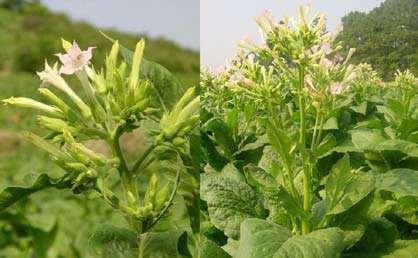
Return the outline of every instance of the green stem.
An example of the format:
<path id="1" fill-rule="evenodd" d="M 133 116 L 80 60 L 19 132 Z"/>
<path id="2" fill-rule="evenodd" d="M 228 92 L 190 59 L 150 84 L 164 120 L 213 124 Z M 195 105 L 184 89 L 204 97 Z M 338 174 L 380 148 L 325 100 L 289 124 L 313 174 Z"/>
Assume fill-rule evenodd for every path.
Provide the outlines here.
<path id="1" fill-rule="evenodd" d="M 320 111 L 316 110 L 316 116 L 315 121 L 314 130 L 311 143 L 311 150 L 314 151 L 314 149 L 316 141 L 317 131 L 320 118 L 319 120 L 319 118 L 320 114 L 319 116 L 319 112 Z"/>
<path id="2" fill-rule="evenodd" d="M 135 174 L 140 167 L 141 167 L 145 160 L 152 152 L 158 145 L 156 144 L 154 144 L 150 146 L 143 154 L 134 164 L 131 170 L 131 173 Z"/>
<path id="3" fill-rule="evenodd" d="M 324 121 L 324 116 L 321 112 L 321 116 L 319 126 L 319 132 L 316 139 L 315 145 L 318 145 L 320 143 L 323 131 Z"/>
<path id="4" fill-rule="evenodd" d="M 301 157 L 302 157 L 303 173 L 303 189 L 304 193 L 303 198 L 303 210 L 309 213 L 311 208 L 311 181 L 309 168 L 307 162 L 305 142 L 305 130 L 306 132 L 305 123 L 305 113 L 306 111 L 304 95 L 303 91 L 304 87 L 304 78 L 305 72 L 302 66 L 299 69 L 299 98 L 300 120 L 299 141 Z M 308 220 L 302 219 L 302 234 L 308 234 L 310 231 L 310 224 Z"/>

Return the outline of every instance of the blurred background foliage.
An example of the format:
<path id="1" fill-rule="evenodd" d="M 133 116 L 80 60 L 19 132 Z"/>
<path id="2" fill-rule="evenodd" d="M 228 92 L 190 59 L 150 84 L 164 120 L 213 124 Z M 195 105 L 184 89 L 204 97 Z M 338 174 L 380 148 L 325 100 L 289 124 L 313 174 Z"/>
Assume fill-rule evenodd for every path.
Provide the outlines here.
<path id="1" fill-rule="evenodd" d="M 392 80 L 397 69 L 402 70 L 409 69 L 413 74 L 418 74 L 418 0 L 386 0 L 378 7 L 367 13 L 361 12 L 351 12 L 342 18 L 343 30 L 340 34 L 338 39 L 342 41 L 347 51 L 352 47 L 356 48 L 356 52 L 352 57 L 351 62 L 356 64 L 364 62 L 371 64 L 374 69 L 378 72 L 382 79 L 387 81 Z"/>
<path id="2" fill-rule="evenodd" d="M 26 257 L 46 258 L 50 257 L 81 258 L 95 257 L 89 246 L 89 238 L 92 232 L 104 225 L 123 226 L 125 222 L 119 214 L 115 213 L 104 203 L 91 194 L 75 195 L 69 191 L 61 191 L 51 189 L 35 194 L 0 213 L 0 258 L 21 258 Z M 17 96 L 40 98 L 38 90 L 40 82 L 35 72 L 43 70 L 45 58 L 51 63 L 57 62 L 55 54 L 63 51 L 61 45 L 61 36 L 69 41 L 76 40 L 83 50 L 90 46 L 96 46 L 92 61 L 97 69 L 102 66 L 106 52 L 110 50 L 111 43 L 100 34 L 98 29 L 86 23 L 71 21 L 65 14 L 53 13 L 36 1 L 14 0 L 0 0 L 0 99 Z M 44 132 L 36 126 L 35 112 L 27 110 L 18 110 L 0 106 L 0 190 L 12 185 L 19 186 L 31 184 L 38 175 L 46 172 L 52 176 L 58 176 L 63 173 L 60 168 L 50 161 L 48 155 L 22 140 L 20 133 L 25 130 Z M 162 38 L 149 38 L 145 35 L 136 35 L 110 30 L 103 31 L 132 50 L 140 37 L 146 39 L 145 57 L 162 65 L 171 71 L 182 83 L 185 88 L 196 86 L 199 80 L 199 52 L 183 48 L 174 43 Z M 137 132 L 126 135 L 124 148 L 135 153 L 142 144 L 144 140 Z M 99 151 L 103 146 L 95 144 Z"/>

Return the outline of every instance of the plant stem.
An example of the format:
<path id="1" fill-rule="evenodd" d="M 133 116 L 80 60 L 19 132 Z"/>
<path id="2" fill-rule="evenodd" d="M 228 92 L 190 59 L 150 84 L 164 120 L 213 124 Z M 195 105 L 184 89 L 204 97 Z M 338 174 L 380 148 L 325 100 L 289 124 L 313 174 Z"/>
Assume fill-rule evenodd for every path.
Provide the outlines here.
<path id="1" fill-rule="evenodd" d="M 314 130 L 311 143 L 311 150 L 314 151 L 314 149 L 316 141 L 317 131 L 319 122 L 320 118 L 319 120 L 320 115 L 318 110 L 316 110 L 316 116 L 315 121 Z"/>
<path id="2" fill-rule="evenodd" d="M 143 154 L 134 164 L 131 170 L 131 173 L 135 174 L 137 171 L 141 166 L 145 160 L 152 152 L 158 145 L 156 144 L 154 144 L 150 146 Z"/>
<path id="3" fill-rule="evenodd" d="M 300 120 L 299 143 L 300 147 L 300 151 L 302 159 L 303 169 L 303 188 L 304 192 L 303 199 L 303 208 L 305 212 L 310 212 L 311 206 L 311 181 L 309 168 L 307 162 L 305 143 L 305 111 L 306 111 L 304 95 L 303 91 L 304 87 L 304 78 L 305 72 L 303 67 L 299 67 L 299 98 Z M 302 222 L 302 234 L 308 234 L 310 231 L 310 222 L 304 219 Z"/>

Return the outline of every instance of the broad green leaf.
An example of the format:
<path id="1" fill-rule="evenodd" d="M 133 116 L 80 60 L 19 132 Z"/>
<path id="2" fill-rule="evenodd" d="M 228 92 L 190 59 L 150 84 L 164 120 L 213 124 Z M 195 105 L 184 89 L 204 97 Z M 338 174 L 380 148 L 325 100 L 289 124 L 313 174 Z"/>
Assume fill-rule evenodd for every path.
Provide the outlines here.
<path id="1" fill-rule="evenodd" d="M 233 153 L 235 152 L 234 149 L 235 144 L 233 139 L 232 136 L 232 132 L 231 130 L 225 122 L 220 119 L 216 118 L 212 118 L 214 119 L 210 119 L 204 126 L 204 129 L 212 133 L 214 139 L 216 143 L 223 151 L 228 158 L 232 158 Z"/>
<path id="2" fill-rule="evenodd" d="M 278 251 L 274 254 L 273 258 L 290 258 L 288 257 L 297 258 L 337 258 L 341 256 L 341 253 L 345 247 L 343 241 L 343 231 L 338 228 L 326 228 L 328 229 L 323 229 L 312 232 L 306 235 L 292 237 L 282 244 Z"/>
<path id="3" fill-rule="evenodd" d="M 398 235 L 398 231 L 395 224 L 383 217 L 378 217 L 373 220 L 368 224 L 365 232 L 363 236 L 359 242 L 354 246 L 355 249 L 366 250 L 364 251 L 378 250 L 389 245 L 394 242 Z"/>
<path id="4" fill-rule="evenodd" d="M 338 214 L 332 218 L 332 226 L 337 226 L 343 230 L 344 230 L 344 242 L 347 248 L 351 247 L 361 239 L 366 229 L 368 224 L 372 221 L 377 218 L 382 217 L 385 212 L 392 210 L 396 202 L 392 200 L 386 200 L 384 197 L 383 199 L 378 191 L 371 193 L 365 198 L 352 207 L 351 209 L 345 212 Z"/>
<path id="5" fill-rule="evenodd" d="M 351 132 L 352 141 L 355 147 L 356 147 L 361 150 L 376 150 L 376 146 L 382 142 L 383 142 L 387 139 L 381 134 L 381 132 L 377 130 L 357 130 Z"/>
<path id="6" fill-rule="evenodd" d="M 280 208 L 284 208 L 289 215 L 292 216 L 303 219 L 311 219 L 311 215 L 304 210 L 300 202 L 296 199 L 292 197 L 290 193 L 289 193 L 282 187 L 276 187 L 272 188 L 267 188 L 263 189 L 263 193 L 269 203 L 269 206 Z"/>
<path id="7" fill-rule="evenodd" d="M 398 197 L 407 196 L 413 196 L 418 197 L 418 171 L 413 170 L 409 169 L 395 169 L 382 174 L 378 175 L 376 182 L 376 190 L 382 190 L 389 191 L 395 193 Z"/>
<path id="8" fill-rule="evenodd" d="M 245 176 L 249 184 L 255 187 L 273 187 L 277 186 L 277 183 L 272 175 L 268 173 L 264 170 L 263 169 L 252 164 L 250 164 L 244 167 Z"/>
<path id="9" fill-rule="evenodd" d="M 349 157 L 350 156 L 346 155 L 334 165 L 329 175 L 325 186 L 327 215 L 333 215 L 344 212 L 349 209 L 368 195 L 374 188 L 374 179 L 373 175 L 359 172 L 357 173 L 352 171 L 350 166 Z"/>
<path id="10" fill-rule="evenodd" d="M 376 145 L 375 150 L 380 151 L 388 150 L 395 151 L 400 151 L 412 157 L 418 157 L 418 144 L 403 140 L 395 139 L 393 140 L 388 140 L 381 142 Z"/>
<path id="11" fill-rule="evenodd" d="M 89 244 L 92 250 L 92 254 L 96 257 L 105 258 L 136 258 L 138 250 L 138 243 L 136 233 L 130 230 L 131 229 L 120 228 L 113 226 L 108 225 L 104 225 L 99 229 L 91 236 L 89 240 Z"/>
<path id="12" fill-rule="evenodd" d="M 63 178 L 54 179 L 45 174 L 40 174 L 36 179 L 30 186 L 24 187 L 8 187 L 4 189 L 0 192 L 0 211 L 1 211 L 15 203 L 21 199 L 30 195 L 38 191 L 48 188 L 53 188 L 62 189 L 71 187 L 71 181 Z"/>
<path id="13" fill-rule="evenodd" d="M 144 258 L 174 258 L 191 257 L 190 253 L 187 246 L 187 233 L 182 230 L 169 230 L 171 231 L 157 232 L 151 232 L 145 233 L 140 236 L 140 241 L 144 241 L 143 252 L 143 256 L 138 256 Z"/>
<path id="14" fill-rule="evenodd" d="M 387 246 L 379 250 L 371 252 L 354 252 L 346 254 L 345 257 L 350 258 L 416 258 L 418 251 L 418 240 L 397 240 L 392 244 Z"/>
<path id="15" fill-rule="evenodd" d="M 411 224 L 418 225 L 418 197 L 414 196 L 406 196 L 399 198 L 396 205 L 393 210 L 393 212 L 404 220 Z"/>
<path id="16" fill-rule="evenodd" d="M 239 229 L 242 221 L 247 218 L 264 218 L 266 215 L 262 199 L 250 186 L 243 182 L 208 173 L 202 174 L 201 183 L 201 199 L 207 202 L 208 209 L 211 222 L 218 228 L 224 231 L 226 235 L 234 239 L 239 239 Z"/>
<path id="17" fill-rule="evenodd" d="M 203 240 L 199 247 L 196 247 L 200 249 L 200 257 L 197 258 L 232 258 L 231 256 L 220 247 L 210 240 L 204 237 L 203 236 Z"/>
<path id="18" fill-rule="evenodd" d="M 351 109 L 357 113 L 359 113 L 363 115 L 366 115 L 367 109 L 367 101 L 365 101 L 361 103 L 360 104 L 355 106 L 351 106 Z"/>
<path id="19" fill-rule="evenodd" d="M 335 136 L 332 134 L 330 133 L 325 136 L 325 137 L 316 148 L 315 151 L 315 155 L 319 158 L 328 155 L 337 144 L 337 142 Z"/>
<path id="20" fill-rule="evenodd" d="M 244 182 L 245 182 L 245 178 L 243 174 L 235 167 L 233 163 L 229 163 L 222 169 L 221 174 L 223 177 L 228 178 L 239 181 Z"/>
<path id="21" fill-rule="evenodd" d="M 269 122 L 267 130 L 267 134 L 269 142 L 275 151 L 280 155 L 281 159 L 285 161 L 291 159 L 290 152 L 291 150 L 294 146 L 295 145 L 286 133 L 272 124 L 270 123 Z"/>
<path id="22" fill-rule="evenodd" d="M 238 257 L 243 258 L 272 258 L 274 254 L 284 242 L 288 239 L 292 237 L 290 230 L 282 226 L 260 219 L 253 218 L 244 220 L 241 224 L 240 238 L 238 252 Z"/>
<path id="23" fill-rule="evenodd" d="M 323 128 L 325 130 L 334 130 L 339 128 L 338 125 L 338 121 L 336 117 L 332 117 L 330 118 L 324 123 Z"/>

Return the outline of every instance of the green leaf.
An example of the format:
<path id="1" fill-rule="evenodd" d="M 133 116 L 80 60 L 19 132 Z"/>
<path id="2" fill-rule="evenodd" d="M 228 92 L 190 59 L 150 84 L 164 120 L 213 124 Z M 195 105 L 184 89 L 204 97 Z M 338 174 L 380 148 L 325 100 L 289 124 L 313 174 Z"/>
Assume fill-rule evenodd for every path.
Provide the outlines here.
<path id="1" fill-rule="evenodd" d="M 231 130 L 225 122 L 220 119 L 216 118 L 212 118 L 214 119 L 210 119 L 204 126 L 204 129 L 209 132 L 213 133 L 213 137 L 216 143 L 224 152 L 227 157 L 231 158 L 233 153 L 234 153 L 234 149 L 233 149 L 235 145 L 234 141 L 232 137 L 232 132 Z"/>
<path id="2" fill-rule="evenodd" d="M 272 258 L 274 254 L 284 242 L 288 239 L 292 237 L 290 230 L 282 226 L 260 219 L 253 218 L 244 220 L 241 225 L 240 238 L 238 252 L 238 257 L 243 258 Z"/>
<path id="3" fill-rule="evenodd" d="M 171 231 L 159 232 L 151 232 L 145 233 L 140 236 L 140 241 L 144 241 L 143 251 L 144 250 L 143 256 L 139 257 L 148 258 L 174 258 L 191 257 L 190 253 L 187 246 L 187 233 L 182 230 L 169 230 Z"/>
<path id="4" fill-rule="evenodd" d="M 378 175 L 376 182 L 376 189 L 381 190 L 389 191 L 395 193 L 398 197 L 407 196 L 413 196 L 418 197 L 418 171 L 413 170 L 409 169 L 395 169 L 387 172 L 383 174 Z"/>
<path id="5" fill-rule="evenodd" d="M 277 258 L 286 258 L 290 257 L 295 258 L 336 258 L 340 257 L 342 252 L 344 248 L 343 239 L 343 231 L 338 228 L 328 228 L 315 231 L 303 236 L 295 236 L 287 240 L 272 257 Z"/>
<path id="6" fill-rule="evenodd" d="M 325 187 L 326 199 L 326 205 L 327 215 L 333 215 L 344 212 L 366 197 L 374 188 L 374 179 L 373 175 L 365 173 L 358 173 L 352 172 L 349 160 L 349 156 L 347 154 L 334 165 L 329 175 Z"/>
<path id="7" fill-rule="evenodd" d="M 284 208 L 285 211 L 291 216 L 307 220 L 311 219 L 311 215 L 305 211 L 298 200 L 294 198 L 282 187 L 278 187 L 274 188 L 269 188 L 263 189 L 264 196 L 268 199 L 269 205 L 275 207 L 280 208 Z"/>
<path id="8" fill-rule="evenodd" d="M 252 164 L 248 164 L 248 165 L 244 167 L 244 172 L 248 183 L 254 187 L 273 187 L 277 186 L 277 183 L 273 176 L 265 171 L 265 170 L 259 167 Z"/>
<path id="9" fill-rule="evenodd" d="M 235 167 L 233 163 L 229 163 L 222 169 L 221 174 L 222 176 L 228 178 L 239 181 L 244 182 L 245 182 L 245 178 L 243 174 Z"/>
<path id="10" fill-rule="evenodd" d="M 93 254 L 95 257 L 106 258 L 136 258 L 138 250 L 136 233 L 128 229 L 115 227 L 116 226 L 104 225 L 99 229 L 91 236 L 89 240 L 89 244 Z"/>
<path id="11" fill-rule="evenodd" d="M 208 173 L 204 173 L 201 178 L 201 199 L 207 202 L 210 219 L 213 224 L 218 228 L 224 231 L 226 235 L 234 239 L 239 239 L 239 229 L 242 221 L 247 218 L 264 218 L 266 215 L 262 199 L 250 186 L 243 182 Z"/>
<path id="12" fill-rule="evenodd" d="M 323 128 L 325 130 L 335 130 L 339 128 L 338 125 L 338 121 L 336 117 L 332 117 L 330 118 L 324 123 Z"/>
<path id="13" fill-rule="evenodd" d="M 393 140 L 388 140 L 381 142 L 376 145 L 375 150 L 380 151 L 388 150 L 395 151 L 400 151 L 412 157 L 418 157 L 418 144 L 403 140 L 395 139 Z"/>
<path id="14" fill-rule="evenodd" d="M 351 132 L 352 141 L 355 146 L 356 147 L 361 150 L 376 150 L 376 146 L 382 142 L 386 140 L 386 138 L 382 135 L 380 131 L 376 130 L 356 130 Z"/>
<path id="15" fill-rule="evenodd" d="M 199 247 L 201 254 L 199 258 L 232 258 L 231 256 L 220 247 L 218 246 L 212 241 L 204 237 L 203 236 L 203 240 Z"/>
<path id="16" fill-rule="evenodd" d="M 394 242 L 398 235 L 398 231 L 395 224 L 383 217 L 378 217 L 380 218 L 376 218 L 369 223 L 363 236 L 361 239 L 353 248 L 368 251 L 374 250 L 378 250 L 389 245 Z"/>
<path id="17" fill-rule="evenodd" d="M 359 252 L 349 253 L 344 257 L 351 258 L 415 258 L 418 251 L 418 240 L 397 240 L 392 244 L 387 246 L 380 250 L 372 252 Z"/>
<path id="18" fill-rule="evenodd" d="M 393 210 L 396 215 L 400 217 L 407 222 L 411 224 L 418 225 L 418 197 L 410 196 L 405 196 L 398 199 L 396 205 Z"/>
<path id="19" fill-rule="evenodd" d="M 0 192 L 0 211 L 1 211 L 15 203 L 21 199 L 30 195 L 36 192 L 44 189 L 53 187 L 58 189 L 71 188 L 71 181 L 63 178 L 54 179 L 49 177 L 47 174 L 40 174 L 36 179 L 30 186 L 24 187 L 8 187 L 4 189 Z"/>
<path id="20" fill-rule="evenodd" d="M 334 135 L 330 133 L 326 135 L 324 139 L 322 139 L 321 143 L 316 147 L 315 151 L 315 155 L 319 158 L 323 157 L 328 155 L 337 144 L 337 141 Z"/>
<path id="21" fill-rule="evenodd" d="M 366 115 L 367 109 L 367 101 L 365 101 L 356 106 L 351 106 L 351 108 L 354 112 L 364 115 Z"/>

